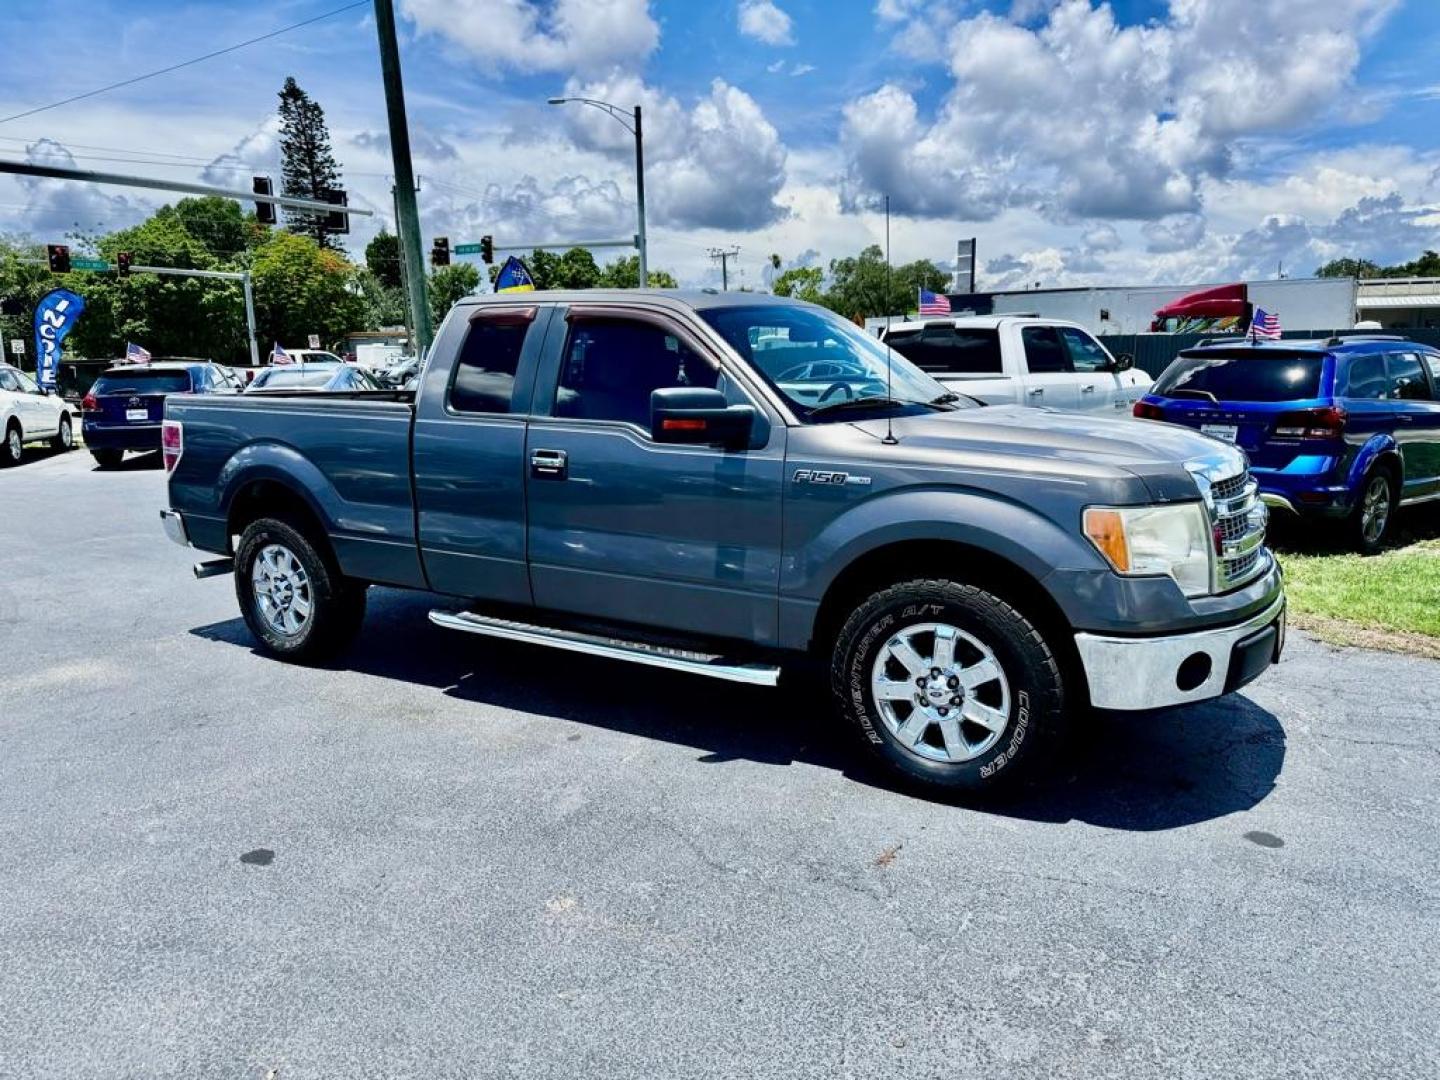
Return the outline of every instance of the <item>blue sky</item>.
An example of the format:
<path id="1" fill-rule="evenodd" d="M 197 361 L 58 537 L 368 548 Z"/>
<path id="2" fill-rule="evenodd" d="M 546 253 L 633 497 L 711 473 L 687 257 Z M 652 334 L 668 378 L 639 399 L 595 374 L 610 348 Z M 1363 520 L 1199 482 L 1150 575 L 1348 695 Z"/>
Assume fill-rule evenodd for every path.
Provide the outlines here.
<path id="1" fill-rule="evenodd" d="M 1440 43 L 1440 4 L 1427 0 L 999 0 L 992 2 L 762 0 L 686 4 L 675 0 L 397 0 L 426 237 L 558 240 L 633 232 L 633 172 L 627 133 L 597 112 L 546 107 L 545 97 L 563 91 L 646 105 L 652 261 L 694 284 L 712 280 L 709 246 L 739 244 L 745 283 L 762 287 L 772 251 L 788 265 L 825 262 L 881 238 L 880 198 L 891 196 L 896 259 L 947 258 L 959 237 L 979 237 L 983 284 L 1192 281 L 1308 270 L 1339 253 L 1398 261 L 1440 244 L 1440 79 L 1432 60 Z M 352 200 L 388 215 L 389 163 L 373 23 L 365 5 L 294 33 L 184 70 L 0 126 L 0 156 L 246 185 L 251 171 L 278 173 L 273 127 L 274 92 L 291 73 L 326 109 Z M 0 117 L 197 55 L 341 6 L 342 0 L 8 2 L 0 11 L 0 39 L 9 43 Z M 0 231 L 42 238 L 133 223 L 158 204 L 151 194 L 0 177 Z M 357 225 L 362 242 L 379 220 Z"/>

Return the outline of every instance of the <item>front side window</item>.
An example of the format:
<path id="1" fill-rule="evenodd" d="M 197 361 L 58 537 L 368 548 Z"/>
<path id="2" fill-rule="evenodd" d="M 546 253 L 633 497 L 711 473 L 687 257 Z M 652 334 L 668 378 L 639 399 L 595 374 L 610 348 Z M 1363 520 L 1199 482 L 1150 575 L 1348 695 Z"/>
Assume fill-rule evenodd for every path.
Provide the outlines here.
<path id="1" fill-rule="evenodd" d="M 1024 326 L 1022 330 L 1022 339 L 1029 372 L 1035 374 L 1066 373 L 1070 370 L 1068 357 L 1056 328 L 1044 326 Z"/>
<path id="2" fill-rule="evenodd" d="M 501 312 L 494 317 L 475 317 L 470 323 L 456 363 L 455 373 L 449 394 L 449 407 L 455 411 L 481 413 L 510 413 L 515 381 L 526 337 L 533 322 L 533 309 L 527 317 L 506 318 Z"/>
<path id="3" fill-rule="evenodd" d="M 1102 346 L 1085 331 L 1070 327 L 1060 327 L 1059 332 L 1067 348 L 1071 365 L 1075 371 L 1089 373 L 1108 370 L 1111 366 L 1110 358 Z"/>
<path id="4" fill-rule="evenodd" d="M 1355 399 L 1372 400 L 1385 399 L 1388 386 L 1384 357 L 1378 354 L 1356 356 L 1350 364 L 1348 380 L 1348 396 Z"/>
<path id="5" fill-rule="evenodd" d="M 1431 395 L 1419 357 L 1412 353 L 1398 353 L 1390 355 L 1388 361 L 1389 397 L 1395 400 L 1431 400 Z"/>
<path id="6" fill-rule="evenodd" d="M 675 387 L 716 388 L 719 370 L 688 347 L 679 337 L 652 323 L 620 318 L 587 318 L 573 320 L 560 372 L 555 407 L 556 416 L 579 419 L 629 422 L 648 430 L 651 422 L 650 395 L 656 389 Z"/>
<path id="7" fill-rule="evenodd" d="M 899 352 L 832 312 L 805 306 L 770 304 L 747 306 L 717 306 L 698 313 L 773 388 L 785 398 L 799 419 L 809 421 L 853 420 L 867 410 L 892 409 L 908 416 L 946 407 L 935 402 L 953 402 L 955 407 L 973 407 L 971 401 L 957 401 L 937 382 Z"/>
<path id="8" fill-rule="evenodd" d="M 0 390 L 15 392 L 20 392 L 20 384 L 15 374 L 7 370 L 0 370 Z"/>

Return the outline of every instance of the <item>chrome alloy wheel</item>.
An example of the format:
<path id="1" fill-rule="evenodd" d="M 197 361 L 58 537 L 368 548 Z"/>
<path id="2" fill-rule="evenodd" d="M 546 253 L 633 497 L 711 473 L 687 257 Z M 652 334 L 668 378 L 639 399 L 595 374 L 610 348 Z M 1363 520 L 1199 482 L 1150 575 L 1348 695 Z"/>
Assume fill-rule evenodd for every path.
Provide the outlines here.
<path id="1" fill-rule="evenodd" d="M 1391 511 L 1391 499 L 1388 481 L 1383 474 L 1376 474 L 1367 484 L 1363 498 L 1361 517 L 1362 536 L 1367 543 L 1375 543 L 1384 533 Z"/>
<path id="2" fill-rule="evenodd" d="M 997 743 L 1009 723 L 1011 700 L 1008 678 L 992 650 L 976 638 L 947 623 L 926 623 L 909 626 L 892 635 L 878 653 L 872 668 L 871 693 L 883 721 L 899 743 L 921 758 L 939 762 L 967 762 L 985 753 Z"/>
<path id="3" fill-rule="evenodd" d="M 311 615 L 313 598 L 307 573 L 297 557 L 282 544 L 270 544 L 262 548 L 252 565 L 252 588 L 260 615 L 274 632 L 292 638 L 302 632 Z"/>
<path id="4" fill-rule="evenodd" d="M 12 426 L 7 435 L 7 450 L 12 461 L 19 461 L 22 456 L 22 441 L 21 434 L 18 428 Z"/>

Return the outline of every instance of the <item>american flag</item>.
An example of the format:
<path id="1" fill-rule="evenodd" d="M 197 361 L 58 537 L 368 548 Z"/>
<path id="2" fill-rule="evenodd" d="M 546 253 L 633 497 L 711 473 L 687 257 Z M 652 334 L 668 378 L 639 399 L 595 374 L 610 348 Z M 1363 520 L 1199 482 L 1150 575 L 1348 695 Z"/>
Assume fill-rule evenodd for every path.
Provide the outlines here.
<path id="1" fill-rule="evenodd" d="M 921 316 L 932 315 L 951 315 L 951 310 L 949 300 L 945 295 L 936 294 L 920 287 L 919 294 L 918 312 Z"/>
<path id="2" fill-rule="evenodd" d="M 294 360 L 284 350 L 277 341 L 274 345 L 271 356 L 271 361 L 272 365 L 284 365 L 293 364 Z"/>
<path id="3" fill-rule="evenodd" d="M 1251 326 L 1252 338 L 1256 339 L 1277 340 L 1281 338 L 1281 329 L 1278 315 L 1257 307 L 1254 312 Z"/>
<path id="4" fill-rule="evenodd" d="M 125 363 L 142 365 L 150 363 L 151 357 L 150 352 L 142 347 L 133 343 L 127 342 L 125 358 Z"/>

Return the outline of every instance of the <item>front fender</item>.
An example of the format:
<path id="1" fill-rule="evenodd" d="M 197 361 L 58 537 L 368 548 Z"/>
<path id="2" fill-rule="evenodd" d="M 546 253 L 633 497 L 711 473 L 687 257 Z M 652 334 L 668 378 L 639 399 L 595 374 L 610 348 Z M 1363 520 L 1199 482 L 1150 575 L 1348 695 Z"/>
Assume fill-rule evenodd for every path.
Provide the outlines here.
<path id="1" fill-rule="evenodd" d="M 840 514 L 802 548 L 787 557 L 782 567 L 781 593 L 817 603 L 839 574 L 857 559 L 880 548 L 907 541 L 951 541 L 981 549 L 1017 565 L 1039 583 L 1057 567 L 1076 569 L 1106 569 L 1098 553 L 1077 533 L 1066 532 L 1053 521 L 1020 504 L 991 495 L 937 488 L 899 492 L 870 499 Z"/>

